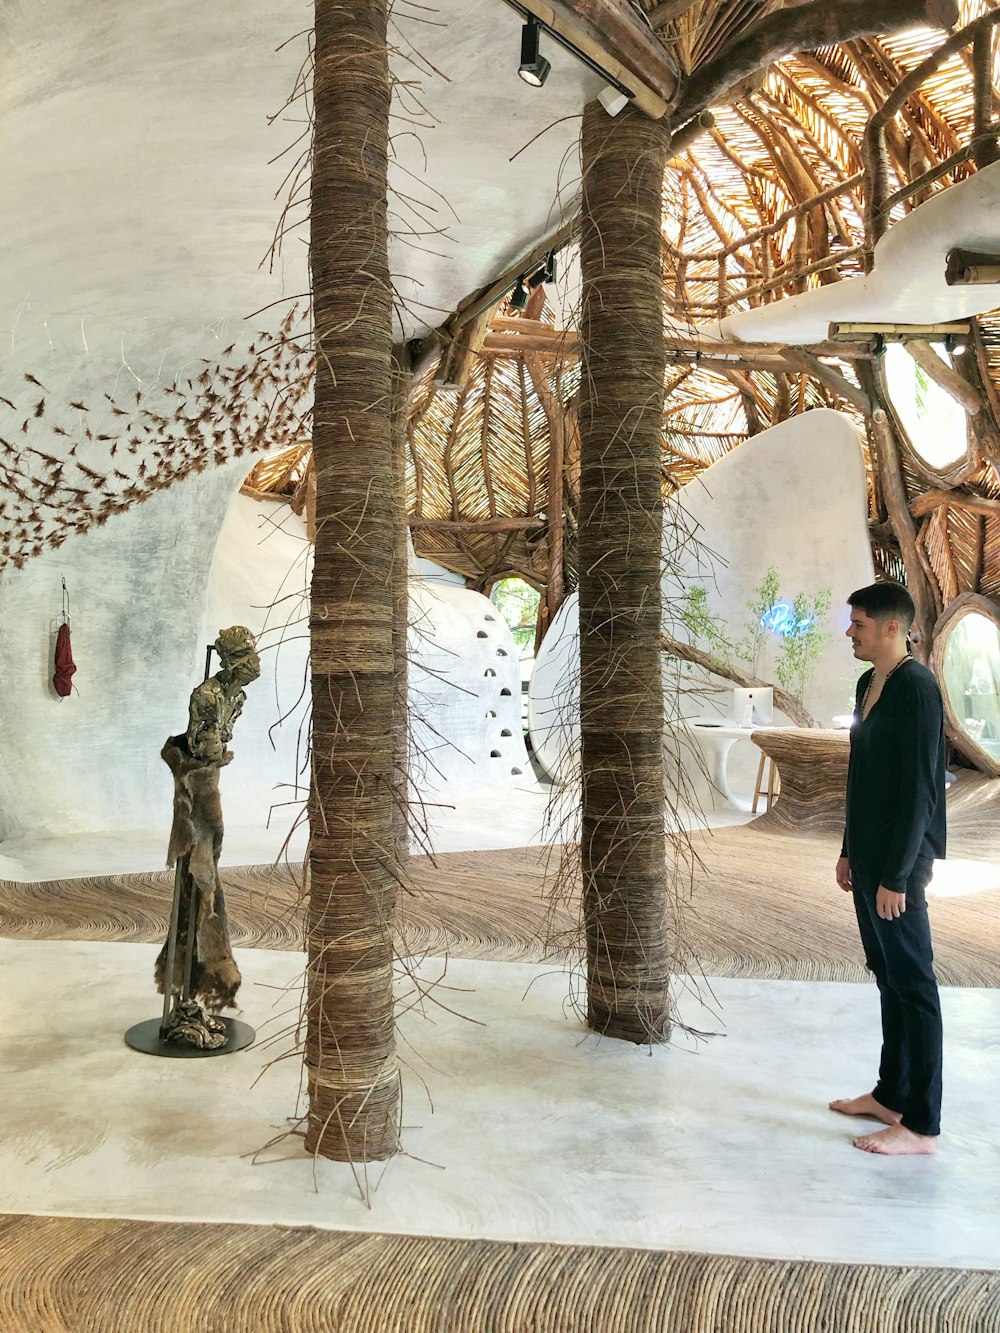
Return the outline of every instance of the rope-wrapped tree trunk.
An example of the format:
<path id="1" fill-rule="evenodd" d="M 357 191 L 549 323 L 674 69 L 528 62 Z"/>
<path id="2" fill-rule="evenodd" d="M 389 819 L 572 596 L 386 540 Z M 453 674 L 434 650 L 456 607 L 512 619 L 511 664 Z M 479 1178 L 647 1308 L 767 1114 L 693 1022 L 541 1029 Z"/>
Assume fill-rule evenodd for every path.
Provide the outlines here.
<path id="1" fill-rule="evenodd" d="M 391 577 L 394 551 L 391 492 L 391 301 L 386 218 L 389 85 L 386 0 L 350 6 L 342 0 L 315 0 L 314 140 L 311 193 L 311 261 L 316 343 L 316 375 L 313 441 L 317 483 L 315 552 L 310 615 L 313 719 L 309 857 L 307 1066 L 309 1101 L 307 1148 L 338 1161 L 386 1158 L 397 1149 L 400 1091 L 394 1041 L 392 970 L 395 897 L 391 813 L 393 658 Z"/>
<path id="2" fill-rule="evenodd" d="M 393 670 L 394 676 L 392 730 L 393 764 L 393 803 L 392 816 L 394 855 L 398 865 L 405 865 L 409 855 L 408 793 L 409 773 L 408 678 L 409 540 L 406 507 L 406 433 L 413 374 L 408 347 L 396 345 L 393 349 L 392 404 L 392 474 L 391 491 L 394 550 L 391 586 L 393 605 Z"/>
<path id="3" fill-rule="evenodd" d="M 582 806 L 581 848 L 587 957 L 588 1023 L 598 1032 L 639 1042 L 664 1040 L 670 1031 L 669 977 L 671 957 L 664 830 L 663 703 L 660 660 L 662 503 L 661 440 L 665 361 L 662 306 L 661 203 L 669 128 L 628 107 L 613 121 L 596 101 L 584 111 L 582 135 L 583 195 L 581 230 L 583 368 L 579 414 L 581 463 L 579 544 Z"/>

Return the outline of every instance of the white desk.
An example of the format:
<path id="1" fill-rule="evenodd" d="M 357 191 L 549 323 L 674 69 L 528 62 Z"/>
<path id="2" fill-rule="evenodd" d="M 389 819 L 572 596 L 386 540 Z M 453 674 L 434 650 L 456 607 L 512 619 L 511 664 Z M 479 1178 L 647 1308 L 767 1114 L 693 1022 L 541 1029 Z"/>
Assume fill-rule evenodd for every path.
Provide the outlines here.
<path id="1" fill-rule="evenodd" d="M 745 812 L 750 811 L 752 802 L 738 797 L 730 787 L 727 774 L 729 753 L 739 739 L 752 739 L 753 733 L 763 731 L 781 731 L 787 728 L 775 726 L 763 727 L 758 726 L 742 727 L 731 721 L 702 718 L 685 720 L 678 724 L 696 738 L 706 758 L 711 783 L 728 807 Z"/>

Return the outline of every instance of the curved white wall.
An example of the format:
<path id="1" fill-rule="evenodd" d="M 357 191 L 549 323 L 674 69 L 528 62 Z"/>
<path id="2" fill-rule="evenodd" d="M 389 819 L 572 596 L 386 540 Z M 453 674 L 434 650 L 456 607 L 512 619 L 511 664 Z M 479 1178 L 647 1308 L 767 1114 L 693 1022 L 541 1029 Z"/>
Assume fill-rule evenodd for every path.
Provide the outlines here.
<path id="1" fill-rule="evenodd" d="M 0 841 L 20 836 L 63 836 L 80 831 L 151 830 L 169 828 L 172 785 L 159 753 L 166 737 L 186 727 L 189 694 L 204 672 L 205 648 L 227 624 L 245 624 L 259 637 L 263 675 L 251 685 L 233 740 L 234 761 L 221 774 L 226 824 L 263 827 L 273 805 L 293 800 L 306 744 L 300 728 L 307 711 L 308 625 L 303 619 L 312 555 L 301 523 L 286 506 L 253 501 L 235 492 L 247 467 L 246 461 L 185 481 L 94 531 L 70 539 L 64 547 L 0 578 L 4 623 L 0 657 Z M 422 795 L 453 802 L 472 790 L 496 791 L 535 784 L 521 733 L 517 646 L 498 612 L 486 598 L 435 575 L 436 567 L 421 561 L 411 580 L 410 684 L 413 778 Z M 78 692 L 61 701 L 51 688 L 52 656 L 64 572 L 71 591 Z"/>
<path id="2" fill-rule="evenodd" d="M 286 504 L 256 501 L 239 493 L 233 497 L 214 551 L 201 630 L 201 644 L 213 642 L 221 628 L 244 623 L 257 637 L 262 676 L 246 688 L 247 700 L 231 744 L 235 757 L 220 778 L 225 818 L 230 824 L 265 826 L 274 805 L 293 813 L 284 803 L 305 800 L 308 788 L 308 769 L 304 769 L 307 739 L 303 725 L 308 716 L 308 584 L 313 553 L 302 522 Z M 306 785 L 295 791 L 296 779 Z M 213 671 L 219 667 L 213 656 Z"/>
<path id="3" fill-rule="evenodd" d="M 172 783 L 159 754 L 167 735 L 185 727 L 190 684 L 201 676 L 200 627 L 213 548 L 233 490 L 246 467 L 244 462 L 190 478 L 98 528 L 69 538 L 64 545 L 0 576 L 3 623 L 0 639 L 0 839 L 27 834 L 60 836 L 77 830 L 169 827 Z M 70 591 L 76 692 L 61 701 L 51 688 L 52 654 L 64 574 Z"/>
<path id="4" fill-rule="evenodd" d="M 457 796 L 471 788 L 500 791 L 511 786 L 535 785 L 524 744 L 521 720 L 521 690 L 518 651 L 513 636 L 494 605 L 486 597 L 447 582 L 411 577 L 409 614 L 411 775 L 419 790 L 445 796 L 450 788 Z"/>

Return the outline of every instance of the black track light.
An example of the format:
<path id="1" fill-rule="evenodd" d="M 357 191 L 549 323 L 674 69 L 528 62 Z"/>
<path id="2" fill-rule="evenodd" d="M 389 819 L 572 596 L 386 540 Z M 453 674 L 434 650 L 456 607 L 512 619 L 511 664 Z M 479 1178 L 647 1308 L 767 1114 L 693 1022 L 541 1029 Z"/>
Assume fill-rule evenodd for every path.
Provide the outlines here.
<path id="1" fill-rule="evenodd" d="M 510 303 L 512 308 L 521 311 L 527 307 L 529 297 L 525 287 L 523 278 L 519 278 L 515 287 L 510 296 Z"/>
<path id="2" fill-rule="evenodd" d="M 534 87 L 542 87 L 551 69 L 550 63 L 540 52 L 540 40 L 541 30 L 537 18 L 530 16 L 522 28 L 521 51 L 519 77 L 528 84 Z"/>

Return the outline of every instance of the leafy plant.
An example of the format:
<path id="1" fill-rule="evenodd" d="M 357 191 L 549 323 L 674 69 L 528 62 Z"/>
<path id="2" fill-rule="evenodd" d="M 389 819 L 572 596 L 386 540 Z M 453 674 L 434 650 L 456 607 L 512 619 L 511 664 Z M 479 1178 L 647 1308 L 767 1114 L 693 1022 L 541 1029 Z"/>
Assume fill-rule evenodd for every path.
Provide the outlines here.
<path id="1" fill-rule="evenodd" d="M 724 619 L 710 608 L 706 587 L 694 583 L 683 591 L 679 615 L 693 643 L 704 645 L 720 661 L 742 660 L 754 678 L 763 678 L 767 670 L 768 649 L 773 639 L 778 641 L 774 673 L 782 687 L 802 702 L 805 690 L 830 635 L 824 626 L 832 604 L 831 589 L 825 588 L 813 595 L 800 593 L 790 605 L 780 600 L 780 576 L 772 565 L 765 572 L 747 602 L 742 638 L 735 642 L 730 639 Z"/>
<path id="2" fill-rule="evenodd" d="M 777 678 L 783 687 L 802 701 L 808 684 L 830 635 L 824 626 L 832 604 L 831 588 L 823 588 L 811 598 L 802 592 L 795 597 L 779 643 L 776 665 Z"/>
<path id="3" fill-rule="evenodd" d="M 930 379 L 922 367 L 914 362 L 915 384 L 915 405 L 918 413 L 922 416 L 927 414 L 929 410 Z"/>
<path id="4" fill-rule="evenodd" d="M 735 645 L 735 653 L 749 665 L 751 675 L 758 678 L 766 666 L 766 649 L 768 641 L 768 623 L 777 604 L 780 590 L 780 579 L 775 566 L 769 566 L 745 606 L 749 617 L 745 623 L 743 636 Z"/>
<path id="5" fill-rule="evenodd" d="M 721 616 L 713 612 L 708 603 L 707 589 L 702 584 L 693 584 L 684 590 L 680 608 L 680 618 L 694 643 L 704 643 L 715 656 L 730 656 L 734 647 L 729 639 L 724 621 Z"/>

